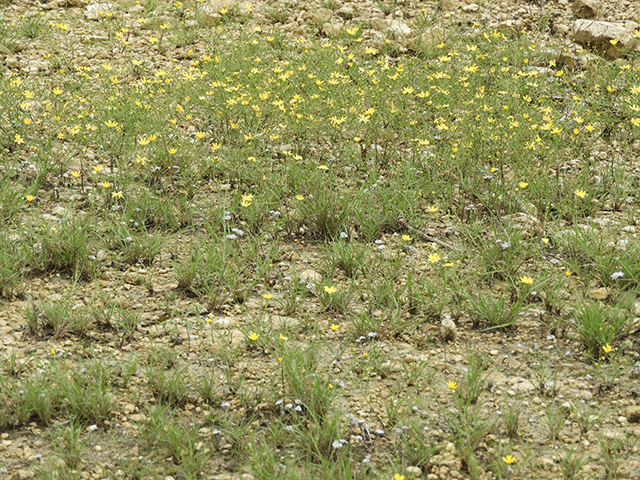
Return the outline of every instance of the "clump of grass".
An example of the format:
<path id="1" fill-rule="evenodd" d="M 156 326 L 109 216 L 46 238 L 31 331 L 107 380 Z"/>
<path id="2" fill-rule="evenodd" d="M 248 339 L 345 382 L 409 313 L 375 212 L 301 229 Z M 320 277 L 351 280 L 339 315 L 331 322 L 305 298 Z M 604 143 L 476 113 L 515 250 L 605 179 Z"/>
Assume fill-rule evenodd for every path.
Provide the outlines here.
<path id="1" fill-rule="evenodd" d="M 582 343 L 592 358 L 598 359 L 606 353 L 603 349 L 610 349 L 615 343 L 625 339 L 629 332 L 631 327 L 626 317 L 625 311 L 615 307 L 605 306 L 592 302 L 587 302 L 578 311 L 573 323 L 576 329 Z"/>

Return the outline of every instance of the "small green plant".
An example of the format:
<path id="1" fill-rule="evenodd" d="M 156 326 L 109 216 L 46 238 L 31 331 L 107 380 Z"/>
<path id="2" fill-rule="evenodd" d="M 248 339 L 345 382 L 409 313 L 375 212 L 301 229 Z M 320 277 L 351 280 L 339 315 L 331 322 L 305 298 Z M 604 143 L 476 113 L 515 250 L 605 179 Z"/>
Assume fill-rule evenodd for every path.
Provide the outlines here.
<path id="1" fill-rule="evenodd" d="M 31 257 L 30 251 L 22 242 L 9 240 L 6 235 L 0 235 L 0 297 L 10 298 L 21 296 L 25 290 L 25 276 Z"/>
<path id="2" fill-rule="evenodd" d="M 85 442 L 82 438 L 83 429 L 81 424 L 72 422 L 67 426 L 62 426 L 51 430 L 50 437 L 50 441 L 56 455 L 63 460 L 66 466 L 71 470 L 78 470 L 82 461 L 84 454 Z"/>
<path id="3" fill-rule="evenodd" d="M 573 407 L 572 405 L 573 420 L 578 426 L 581 434 L 585 435 L 587 433 L 605 417 L 608 413 L 606 410 L 601 413 L 594 413 L 588 408 L 579 403 Z"/>
<path id="4" fill-rule="evenodd" d="M 159 403 L 168 404 L 174 406 L 181 406 L 185 404 L 190 397 L 190 391 L 189 384 L 190 376 L 186 368 L 169 371 L 148 367 L 146 373 L 150 388 Z"/>
<path id="5" fill-rule="evenodd" d="M 75 277 L 90 280 L 94 277 L 97 270 L 96 260 L 92 253 L 94 248 L 95 229 L 92 225 L 85 221 L 67 219 L 54 226 L 42 225 L 39 230 L 40 248 L 37 253 L 38 259 L 37 263 L 42 271 L 61 271 Z"/>
<path id="6" fill-rule="evenodd" d="M 15 378 L 19 378 L 26 370 L 30 363 L 34 360 L 34 356 L 30 356 L 26 358 L 19 358 L 17 352 L 13 351 L 8 355 L 3 358 L 0 364 L 4 370 L 7 375 Z"/>
<path id="7" fill-rule="evenodd" d="M 110 390 L 114 373 L 113 369 L 98 362 L 84 364 L 78 371 L 69 372 L 63 369 L 57 370 L 56 379 L 61 396 L 65 401 L 65 408 L 76 421 L 85 424 L 90 423 L 94 424 L 102 422 L 109 417 L 115 405 L 115 400 Z"/>
<path id="8" fill-rule="evenodd" d="M 540 355 L 535 355 L 530 360 L 529 364 L 531 371 L 530 377 L 533 385 L 537 387 L 540 393 L 549 396 L 555 396 L 558 390 L 558 383 L 555 372 L 547 358 L 543 357 Z"/>
<path id="9" fill-rule="evenodd" d="M 76 334 L 81 335 L 86 333 L 90 318 L 84 308 L 74 308 L 72 304 L 72 299 L 70 297 L 59 302 L 45 302 L 37 307 L 33 303 L 31 308 L 25 312 L 31 333 L 59 337 L 69 334 Z"/>
<path id="10" fill-rule="evenodd" d="M 421 468 L 424 472 L 430 468 L 432 458 L 436 455 L 440 448 L 438 444 L 430 440 L 427 434 L 429 429 L 423 424 L 412 420 L 406 428 L 401 429 L 402 433 L 394 444 L 397 458 L 406 466 L 415 466 Z"/>
<path id="11" fill-rule="evenodd" d="M 583 454 L 576 453 L 575 447 L 572 447 L 563 455 L 559 457 L 560 469 L 565 480 L 574 480 L 582 477 L 582 469 L 586 461 Z"/>
<path id="12" fill-rule="evenodd" d="M 114 322 L 117 330 L 121 336 L 120 346 L 121 346 L 131 341 L 132 338 L 137 328 L 141 321 L 141 313 L 139 312 L 118 308 L 115 313 L 115 317 Z"/>
<path id="13" fill-rule="evenodd" d="M 350 288 L 346 289 L 342 286 L 337 286 L 329 284 L 324 284 L 317 283 L 315 289 L 316 295 L 325 311 L 339 313 L 345 313 L 352 299 L 353 295 Z"/>
<path id="14" fill-rule="evenodd" d="M 149 349 L 147 361 L 150 366 L 156 367 L 159 369 L 167 370 L 176 366 L 178 355 L 175 349 L 168 348 L 163 346 L 158 346 L 153 345 Z"/>
<path id="15" fill-rule="evenodd" d="M 334 387 L 329 380 L 323 378 L 318 374 L 319 360 L 316 353 L 311 349 L 288 348 L 282 352 L 282 365 L 285 384 L 285 392 L 290 397 L 289 401 L 298 400 L 301 411 L 310 414 L 314 421 L 322 423 L 331 410 L 331 406 L 336 395 Z"/>
<path id="16" fill-rule="evenodd" d="M 487 421 L 478 421 L 478 407 L 474 405 L 466 409 L 458 411 L 455 415 L 446 417 L 447 424 L 451 430 L 456 441 L 458 453 L 461 460 L 463 470 L 468 473 L 471 478 L 476 479 L 480 478 L 480 462 L 476 454 L 477 446 L 494 427 L 494 424 Z"/>
<path id="17" fill-rule="evenodd" d="M 560 434 L 564 427 L 565 414 L 563 410 L 556 405 L 551 405 L 545 411 L 548 429 L 550 438 L 554 440 L 561 440 Z"/>
<path id="18" fill-rule="evenodd" d="M 352 242 L 347 241 L 343 237 L 327 246 L 326 257 L 327 269 L 334 270 L 334 267 L 341 269 L 347 277 L 355 278 L 363 266 L 365 257 L 365 250 Z"/>
<path id="19" fill-rule="evenodd" d="M 476 404 L 481 394 L 486 388 L 486 384 L 487 378 L 490 373 L 488 369 L 489 365 L 485 357 L 478 353 L 470 353 L 467 357 L 467 366 L 464 371 L 463 379 L 454 391 L 454 395 L 459 408 L 463 411 Z"/>
<path id="20" fill-rule="evenodd" d="M 506 328 L 514 324 L 520 316 L 522 311 L 522 299 L 517 299 L 513 303 L 503 296 L 496 298 L 489 294 L 467 294 L 466 298 L 468 307 L 467 309 L 475 328 L 484 328 L 484 330 L 490 330 Z"/>
<path id="21" fill-rule="evenodd" d="M 522 414 L 523 408 L 520 403 L 514 404 L 509 403 L 503 410 L 501 418 L 504 425 L 505 431 L 509 438 L 516 438 L 520 435 L 519 428 L 520 415 Z"/>
<path id="22" fill-rule="evenodd" d="M 574 326 L 577 331 L 584 346 L 593 359 L 598 359 L 605 353 L 603 349 L 608 346 L 613 345 L 618 341 L 624 340 L 629 333 L 630 325 L 624 312 L 615 307 L 604 306 L 594 302 L 590 302 L 583 305 L 576 313 Z"/>

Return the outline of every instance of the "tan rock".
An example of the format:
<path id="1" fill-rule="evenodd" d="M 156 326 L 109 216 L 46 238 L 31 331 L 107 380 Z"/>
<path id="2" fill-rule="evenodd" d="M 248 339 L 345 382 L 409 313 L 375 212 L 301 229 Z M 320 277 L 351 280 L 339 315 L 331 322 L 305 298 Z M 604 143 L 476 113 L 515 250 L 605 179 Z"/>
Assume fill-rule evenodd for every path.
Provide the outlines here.
<path id="1" fill-rule="evenodd" d="M 313 23 L 321 25 L 325 23 L 330 21 L 333 15 L 333 11 L 329 9 L 325 8 L 319 8 L 315 11 L 315 15 L 313 17 Z"/>
<path id="2" fill-rule="evenodd" d="M 143 414 L 133 414 L 128 417 L 129 419 L 130 420 L 134 422 L 142 422 L 146 421 L 146 416 Z"/>
<path id="3" fill-rule="evenodd" d="M 444 11 L 451 11 L 456 10 L 459 6 L 459 1 L 457 0 L 442 0 L 441 3 L 441 9 Z"/>
<path id="4" fill-rule="evenodd" d="M 440 332 L 442 340 L 446 342 L 454 342 L 457 338 L 457 328 L 455 322 L 449 317 L 444 317 L 441 322 Z"/>
<path id="5" fill-rule="evenodd" d="M 639 24 L 633 21 L 617 22 L 609 22 L 580 19 L 575 21 L 572 28 L 572 37 L 575 42 L 581 45 L 595 50 L 603 55 L 606 59 L 616 59 L 623 55 L 625 51 L 638 48 L 638 43 L 632 33 L 640 28 Z"/>
<path id="6" fill-rule="evenodd" d="M 234 0 L 210 0 L 202 4 L 199 9 L 198 14 L 200 21 L 205 25 L 215 25 L 220 21 L 222 12 L 220 10 L 227 10 L 234 7 L 237 2 Z"/>
<path id="7" fill-rule="evenodd" d="M 599 0 L 575 0 L 572 5 L 571 9 L 576 18 L 583 19 L 593 19 L 597 17 L 601 9 L 601 5 Z"/>
<path id="8" fill-rule="evenodd" d="M 135 272 L 125 272 L 123 275 L 123 282 L 130 285 L 139 285 L 140 283 L 140 279 L 139 275 Z"/>
<path id="9" fill-rule="evenodd" d="M 412 31 L 410 27 L 405 23 L 401 21 L 393 19 L 389 24 L 387 31 L 397 36 L 406 36 L 410 35 Z"/>
<path id="10" fill-rule="evenodd" d="M 591 290 L 590 290 L 589 294 L 593 299 L 598 300 L 604 300 L 608 297 L 610 293 L 609 289 L 605 287 L 600 287 L 602 288 L 595 288 Z"/>
<path id="11" fill-rule="evenodd" d="M 330 23 L 323 23 L 322 28 L 323 33 L 329 37 L 337 37 L 341 32 L 344 26 L 343 22 L 334 20 Z"/>
<path id="12" fill-rule="evenodd" d="M 633 405 L 635 406 L 628 407 L 625 413 L 626 418 L 629 423 L 640 423 L 640 405 Z"/>
<path id="13" fill-rule="evenodd" d="M 113 5 L 110 3 L 92 3 L 86 6 L 84 13 L 85 18 L 91 20 L 96 20 L 100 18 L 101 14 L 111 13 L 113 9 Z"/>
<path id="14" fill-rule="evenodd" d="M 323 278 L 321 274 L 312 269 L 307 269 L 303 271 L 299 274 L 300 281 L 301 280 L 308 283 L 318 282 L 322 282 Z"/>
<path id="15" fill-rule="evenodd" d="M 521 238 L 542 237 L 544 234 L 539 220 L 534 216 L 521 212 L 508 215 L 501 217 L 502 221 L 509 225 L 513 228 L 519 230 Z"/>

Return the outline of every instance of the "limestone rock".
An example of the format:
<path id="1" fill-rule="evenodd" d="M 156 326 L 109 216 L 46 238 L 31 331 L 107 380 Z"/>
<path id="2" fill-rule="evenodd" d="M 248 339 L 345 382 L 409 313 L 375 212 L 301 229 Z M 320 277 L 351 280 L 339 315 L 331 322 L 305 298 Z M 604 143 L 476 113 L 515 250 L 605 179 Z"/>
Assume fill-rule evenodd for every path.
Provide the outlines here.
<path id="1" fill-rule="evenodd" d="M 534 216 L 521 212 L 508 215 L 501 217 L 502 221 L 514 228 L 520 231 L 521 238 L 542 237 L 544 234 L 539 220 Z"/>
<path id="2" fill-rule="evenodd" d="M 312 269 L 307 269 L 303 271 L 299 274 L 300 281 L 301 280 L 309 283 L 318 282 L 322 282 L 323 278 L 321 274 Z"/>
<path id="3" fill-rule="evenodd" d="M 446 12 L 455 10 L 457 9 L 459 5 L 459 1 L 457 0 L 442 0 L 441 5 L 442 10 Z"/>
<path id="4" fill-rule="evenodd" d="M 593 19 L 597 17 L 600 11 L 601 7 L 599 0 L 575 0 L 572 5 L 571 9 L 576 18 L 581 19 Z"/>
<path id="5" fill-rule="evenodd" d="M 140 283 L 140 279 L 139 275 L 134 272 L 125 272 L 123 276 L 123 282 L 130 285 L 139 285 Z"/>
<path id="6" fill-rule="evenodd" d="M 401 21 L 393 19 L 390 23 L 387 29 L 387 31 L 392 33 L 397 36 L 406 36 L 411 34 L 411 28 L 405 23 Z"/>
<path id="7" fill-rule="evenodd" d="M 457 328 L 454 321 L 449 317 L 444 317 L 441 322 L 440 332 L 442 340 L 446 342 L 454 342 L 457 338 Z"/>
<path id="8" fill-rule="evenodd" d="M 435 46 L 444 42 L 446 38 L 446 34 L 444 30 L 440 28 L 434 27 L 436 28 L 431 28 L 424 31 L 420 37 L 420 42 L 426 43 L 430 46 Z"/>
<path id="9" fill-rule="evenodd" d="M 221 18 L 221 10 L 227 10 L 236 4 L 236 0 L 209 0 L 209 1 L 201 5 L 199 12 L 200 20 L 206 25 L 213 25 L 218 23 Z"/>
<path id="10" fill-rule="evenodd" d="M 575 21 L 572 28 L 572 37 L 575 42 L 583 46 L 594 49 L 598 52 L 603 54 L 605 58 L 612 59 L 618 58 L 624 54 L 625 50 L 636 49 L 640 46 L 637 41 L 633 36 L 633 32 L 639 29 L 640 25 L 634 21 L 616 22 L 609 22 L 580 19 Z"/>
<path id="11" fill-rule="evenodd" d="M 313 23 L 321 25 L 325 23 L 330 21 L 333 15 L 333 11 L 327 8 L 318 8 L 315 12 L 313 19 Z"/>
<path id="12" fill-rule="evenodd" d="M 635 406 L 628 407 L 625 413 L 626 413 L 626 417 L 628 422 L 631 423 L 640 423 L 640 405 L 633 405 Z"/>
<path id="13" fill-rule="evenodd" d="M 323 33 L 329 37 L 337 37 L 340 33 L 344 26 L 344 22 L 337 20 L 335 20 L 330 23 L 323 23 L 322 28 Z"/>
<path id="14" fill-rule="evenodd" d="M 610 293 L 609 289 L 605 287 L 600 287 L 602 288 L 595 288 L 590 291 L 589 294 L 593 299 L 598 300 L 604 300 L 608 297 Z"/>
<path id="15" fill-rule="evenodd" d="M 479 10 L 479 6 L 477 4 L 473 3 L 463 7 L 462 10 L 465 12 L 476 12 Z"/>
<path id="16" fill-rule="evenodd" d="M 109 3 L 90 3 L 86 8 L 84 14 L 85 18 L 89 20 L 95 20 L 99 19 L 101 14 L 112 12 L 113 8 L 113 4 Z"/>
<path id="17" fill-rule="evenodd" d="M 54 0 L 43 7 L 45 10 L 49 10 L 59 8 L 69 8 L 80 7 L 80 8 L 84 7 L 88 4 L 88 0 Z"/>

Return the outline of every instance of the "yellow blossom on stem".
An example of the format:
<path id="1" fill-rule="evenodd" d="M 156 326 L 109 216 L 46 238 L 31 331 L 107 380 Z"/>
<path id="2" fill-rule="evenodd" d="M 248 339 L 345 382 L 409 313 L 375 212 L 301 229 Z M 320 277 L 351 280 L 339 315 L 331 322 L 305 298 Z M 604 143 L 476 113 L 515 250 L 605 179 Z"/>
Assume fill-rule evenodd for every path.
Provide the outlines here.
<path id="1" fill-rule="evenodd" d="M 28 195 L 24 198 L 28 201 L 26 202 L 32 202 L 34 198 L 34 196 L 32 195 Z"/>
<path id="2" fill-rule="evenodd" d="M 339 325 L 335 324 L 331 324 L 330 327 L 333 331 L 336 331 L 339 327 Z"/>
<path id="3" fill-rule="evenodd" d="M 451 389 L 449 390 L 455 391 L 457 388 L 457 383 L 454 381 L 449 381 L 445 384 Z"/>
<path id="4" fill-rule="evenodd" d="M 612 351 L 612 347 L 607 343 L 606 345 L 602 347 L 603 351 L 608 354 L 609 353 Z"/>
<path id="5" fill-rule="evenodd" d="M 519 279 L 522 284 L 529 285 L 533 284 L 534 281 L 533 278 L 527 276 L 523 276 Z"/>
<path id="6" fill-rule="evenodd" d="M 246 208 L 250 206 L 253 200 L 254 196 L 252 194 L 248 194 L 246 195 L 242 195 L 241 202 L 240 201 L 241 205 L 242 206 Z"/>
<path id="7" fill-rule="evenodd" d="M 509 465 L 513 464 L 516 460 L 516 458 L 512 455 L 508 455 L 504 457 L 502 457 L 502 459 L 505 463 Z"/>
<path id="8" fill-rule="evenodd" d="M 438 262 L 441 258 L 439 254 L 437 253 L 431 253 L 433 254 L 429 254 L 427 261 L 431 263 L 435 263 Z"/>
<path id="9" fill-rule="evenodd" d="M 583 190 L 579 190 L 579 189 L 574 191 L 574 194 L 580 198 L 583 199 L 587 196 L 587 192 Z"/>
<path id="10" fill-rule="evenodd" d="M 334 286 L 324 286 L 324 291 L 329 294 L 332 294 L 336 292 L 337 290 L 338 289 Z"/>
<path id="11" fill-rule="evenodd" d="M 255 341 L 261 336 L 258 333 L 254 332 L 250 332 L 250 335 L 249 333 L 248 337 L 251 341 Z"/>

